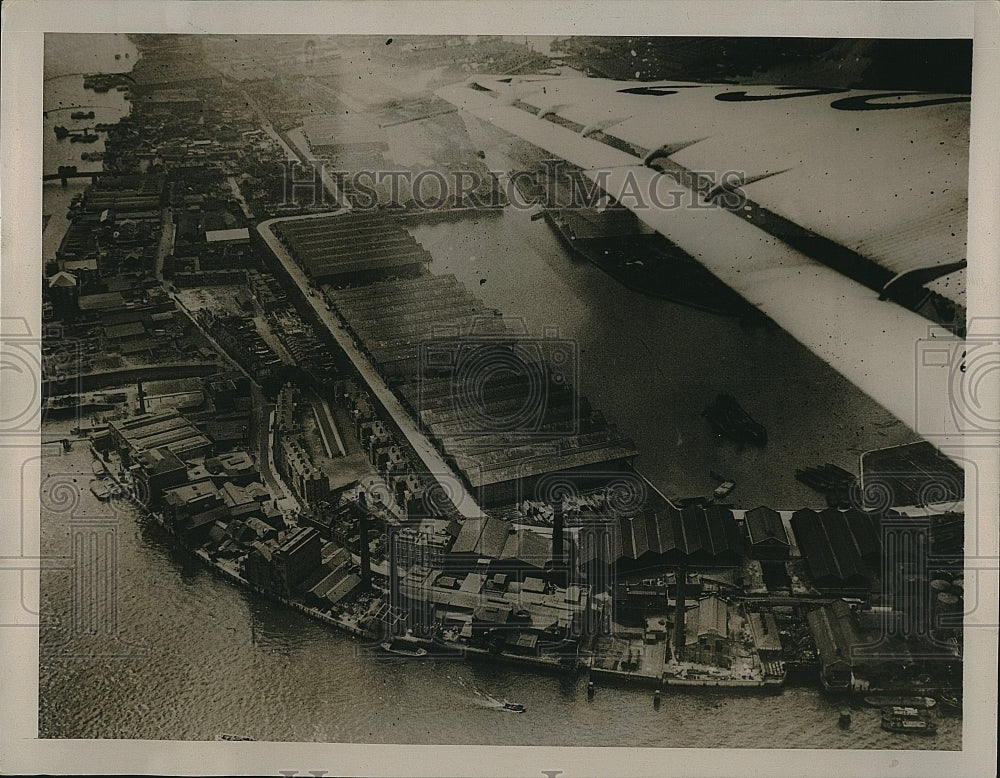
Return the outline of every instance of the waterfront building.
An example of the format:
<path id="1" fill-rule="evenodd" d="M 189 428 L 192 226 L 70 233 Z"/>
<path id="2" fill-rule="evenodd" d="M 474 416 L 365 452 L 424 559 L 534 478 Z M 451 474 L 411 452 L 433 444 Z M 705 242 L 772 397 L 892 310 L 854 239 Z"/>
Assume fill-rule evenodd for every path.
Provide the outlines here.
<path id="1" fill-rule="evenodd" d="M 416 565 L 440 569 L 445 566 L 447 552 L 455 538 L 447 529 L 447 522 L 426 522 L 418 527 L 403 527 L 393 532 L 390 541 L 395 543 L 397 565 L 404 570 Z"/>
<path id="2" fill-rule="evenodd" d="M 308 453 L 297 439 L 282 436 L 276 446 L 275 461 L 279 471 L 287 480 L 296 493 L 304 502 L 315 503 L 329 498 L 331 488 L 329 476 L 314 465 Z"/>
<path id="3" fill-rule="evenodd" d="M 148 413 L 125 420 L 113 420 L 108 425 L 115 445 L 123 454 L 127 463 L 134 461 L 142 452 L 164 447 L 181 459 L 190 459 L 209 454 L 212 448 L 212 443 L 196 426 L 174 409 L 170 409 L 153 413 Z"/>
<path id="4" fill-rule="evenodd" d="M 591 580 L 602 571 L 610 571 L 619 576 L 637 572 L 671 569 L 683 563 L 709 567 L 735 567 L 746 554 L 746 541 L 736 524 L 732 511 L 720 506 L 691 505 L 680 509 L 668 503 L 651 508 L 636 508 L 632 514 L 596 514 L 580 532 L 579 564 L 590 573 Z"/>
<path id="5" fill-rule="evenodd" d="M 61 271 L 48 278 L 48 295 L 52 305 L 52 314 L 54 318 L 67 322 L 71 322 L 75 320 L 79 311 L 78 302 L 80 294 L 80 288 L 76 277 L 69 272 Z"/>
<path id="6" fill-rule="evenodd" d="M 220 506 L 224 504 L 219 492 L 210 480 L 206 479 L 198 481 L 189 482 L 164 490 L 163 497 L 166 515 L 174 522 L 188 518 L 195 514 Z"/>
<path id="7" fill-rule="evenodd" d="M 790 523 L 799 547 L 808 567 L 813 585 L 821 590 L 859 594 L 867 594 L 872 580 L 872 574 L 864 563 L 858 549 L 868 541 L 856 541 L 844 512 L 830 508 L 819 512 L 808 509 L 802 509 L 793 513 Z"/>
<path id="8" fill-rule="evenodd" d="M 365 284 L 391 277 L 403 278 L 417 276 L 432 258 L 405 228 L 378 211 L 348 212 L 337 216 L 283 221 L 274 224 L 273 231 L 289 249 L 293 257 L 311 279 L 318 283 L 328 283 L 335 286 L 347 284 Z"/>
<path id="9" fill-rule="evenodd" d="M 764 561 L 780 561 L 789 559 L 790 553 L 790 542 L 780 515 L 776 510 L 763 506 L 746 511 L 744 521 L 749 541 L 749 554 L 751 558 Z"/>
<path id="10" fill-rule="evenodd" d="M 287 598 L 300 588 L 300 584 L 316 572 L 322 563 L 322 543 L 319 533 L 312 527 L 300 527 L 286 533 L 283 539 L 265 541 L 254 539 L 249 543 L 249 551 L 244 562 L 244 574 L 251 583 Z"/>
<path id="11" fill-rule="evenodd" d="M 151 502 L 158 500 L 164 489 L 184 483 L 188 480 L 187 465 L 169 448 L 161 446 L 136 453 L 134 460 L 135 466 L 134 475 L 139 485 L 140 493 L 147 495 Z M 108 438 L 112 444 L 114 440 L 113 434 Z"/>
<path id="12" fill-rule="evenodd" d="M 809 613 L 807 619 L 816 648 L 820 664 L 820 679 L 825 689 L 833 691 L 846 691 L 851 689 L 854 683 L 855 661 L 853 653 L 863 642 L 855 623 L 850 607 L 843 600 L 836 600 L 833 604 L 823 606 Z"/>
<path id="13" fill-rule="evenodd" d="M 399 587 L 403 602 L 421 624 L 431 624 L 455 631 L 483 647 L 492 645 L 495 650 L 536 653 L 546 649 L 572 650 L 580 636 L 585 634 L 586 616 L 591 604 L 591 587 L 575 585 L 559 587 L 538 578 L 528 577 L 521 582 L 502 573 L 487 575 L 478 572 L 458 573 L 417 567 L 412 569 L 403 577 Z"/>
<path id="14" fill-rule="evenodd" d="M 684 630 L 682 655 L 676 658 L 682 661 L 692 662 L 726 668 L 731 667 L 733 642 L 730 633 L 730 621 L 729 604 L 720 598 L 713 595 L 699 600 L 696 606 L 687 610 L 680 628 Z"/>

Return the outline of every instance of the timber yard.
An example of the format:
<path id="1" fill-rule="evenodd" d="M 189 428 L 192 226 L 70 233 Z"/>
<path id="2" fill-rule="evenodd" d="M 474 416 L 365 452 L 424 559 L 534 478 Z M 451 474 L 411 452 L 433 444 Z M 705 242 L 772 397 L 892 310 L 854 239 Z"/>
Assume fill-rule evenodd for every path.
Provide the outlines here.
<path id="1" fill-rule="evenodd" d="M 133 35 L 139 53 L 128 73 L 89 75 L 84 88 L 126 96 L 131 110 L 116 123 L 94 125 L 94 112 L 73 114 L 87 129 L 56 128 L 60 145 L 98 132 L 104 149 L 82 158 L 98 168 L 60 165 L 48 186 L 91 179 L 69 204 L 65 236 L 45 264 L 43 285 L 45 466 L 73 447 L 92 451 L 88 491 L 105 504 L 133 506 L 176 546 L 227 580 L 356 638 L 364 651 L 420 661 L 444 656 L 579 679 L 592 699 L 608 686 L 630 686 L 659 706 L 662 696 L 703 687 L 750 694 L 781 694 L 788 685 L 814 685 L 844 705 L 882 706 L 888 732 L 929 734 L 948 710 L 962 710 L 963 470 L 917 436 L 801 464 L 791 476 L 814 500 L 800 508 L 781 497 L 737 505 L 746 476 L 713 471 L 703 494 L 680 492 L 644 469 L 644 445 L 622 430 L 604 394 L 581 390 L 586 362 L 573 340 L 526 327 L 520 310 L 500 310 L 488 301 L 485 277 L 473 287 L 415 237 L 466 218 L 495 223 L 519 191 L 505 190 L 442 87 L 483 74 L 554 76 L 554 57 L 511 39 L 438 36 L 389 39 L 377 53 L 381 62 L 433 71 L 436 80 L 374 107 L 338 84 L 347 47 L 366 47 L 365 39 L 281 39 L 245 63 L 229 38 Z M 732 320 L 751 332 L 775 325 L 681 249 L 613 202 L 600 208 L 540 207 L 531 219 L 620 289 Z M 734 396 L 722 383 L 706 388 L 691 421 L 733 460 L 763 457 L 782 443 L 754 396 Z M 476 191 L 447 189 L 428 210 L 417 193 L 359 184 L 358 171 L 385 170 L 393 132 L 414 133 L 413 170 L 431 166 L 482 173 Z M 961 334 L 963 309 L 939 274 L 919 295 L 911 285 L 893 301 Z M 600 44 L 568 41 L 557 62 L 594 75 L 615 75 Z M 542 153 L 519 141 L 508 154 L 526 173 L 519 192 L 570 184 L 546 177 Z M 864 257 L 855 275 L 884 286 L 895 273 Z M 578 124 L 584 136 L 607 136 L 611 128 Z M 771 213 L 773 230 L 792 228 Z"/>

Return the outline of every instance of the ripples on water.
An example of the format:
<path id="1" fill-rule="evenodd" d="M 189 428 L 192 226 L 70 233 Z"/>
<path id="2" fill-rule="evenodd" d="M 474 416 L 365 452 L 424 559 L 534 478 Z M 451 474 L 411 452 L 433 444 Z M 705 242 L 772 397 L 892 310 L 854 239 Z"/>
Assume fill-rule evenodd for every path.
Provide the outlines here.
<path id="1" fill-rule="evenodd" d="M 67 571 L 43 570 L 41 581 L 42 613 L 62 617 L 63 624 L 40 630 L 40 736 L 54 738 L 110 738 L 212 740 L 219 732 L 235 732 L 273 741 L 526 745 L 823 748 L 959 748 L 962 720 L 938 715 L 939 735 L 919 740 L 882 732 L 875 709 L 855 710 L 853 727 L 843 732 L 837 725 L 838 704 L 809 687 L 790 687 L 779 695 L 728 695 L 719 691 L 679 692 L 665 688 L 661 708 L 655 712 L 649 690 L 599 687 L 594 701 L 587 702 L 585 681 L 532 673 L 472 660 L 382 658 L 353 640 L 284 607 L 249 594 L 214 575 L 197 560 L 175 548 L 160 529 L 127 510 L 118 522 L 117 633 L 72 638 L 70 627 L 72 582 Z M 42 553 L 69 553 L 69 515 L 48 513 L 42 515 Z M 69 455 L 47 446 L 42 474 L 89 469 L 90 453 L 78 443 Z M 75 514 L 76 520 L 109 514 L 108 506 L 84 491 Z M 485 695 L 520 702 L 529 708 L 525 714 L 506 713 L 484 705 Z"/>

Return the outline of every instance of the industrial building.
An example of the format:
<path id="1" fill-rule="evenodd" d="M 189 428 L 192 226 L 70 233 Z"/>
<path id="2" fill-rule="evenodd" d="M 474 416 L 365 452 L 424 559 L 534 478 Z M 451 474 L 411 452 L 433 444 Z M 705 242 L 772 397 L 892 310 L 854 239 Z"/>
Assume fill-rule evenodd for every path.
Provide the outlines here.
<path id="1" fill-rule="evenodd" d="M 868 592 L 873 575 L 873 566 L 880 558 L 880 528 L 872 514 L 854 511 L 849 515 L 835 509 L 826 509 L 819 512 L 809 509 L 801 509 L 792 514 L 791 525 L 798 545 L 807 563 L 813 584 L 820 590 L 852 592 Z"/>
<path id="2" fill-rule="evenodd" d="M 735 567 L 746 554 L 747 544 L 730 509 L 715 505 L 689 505 L 682 508 L 666 505 L 652 509 L 636 510 L 633 515 L 610 515 L 602 521 L 595 520 L 580 532 L 580 563 L 595 576 L 602 570 L 612 570 L 619 575 L 645 570 L 673 568 L 683 564 L 708 567 Z"/>
<path id="3" fill-rule="evenodd" d="M 113 420 L 108 424 L 113 443 L 133 462 L 143 452 L 164 447 L 181 459 L 189 459 L 210 454 L 213 444 L 194 424 L 174 409 L 152 413 L 148 413 L 126 420 Z"/>
<path id="4" fill-rule="evenodd" d="M 402 277 L 419 275 L 424 265 L 431 261 L 431 257 L 406 230 L 379 212 L 347 213 L 336 216 L 275 222 L 272 229 L 307 275 L 318 282 L 336 285 L 346 283 L 369 283 L 391 276 Z"/>

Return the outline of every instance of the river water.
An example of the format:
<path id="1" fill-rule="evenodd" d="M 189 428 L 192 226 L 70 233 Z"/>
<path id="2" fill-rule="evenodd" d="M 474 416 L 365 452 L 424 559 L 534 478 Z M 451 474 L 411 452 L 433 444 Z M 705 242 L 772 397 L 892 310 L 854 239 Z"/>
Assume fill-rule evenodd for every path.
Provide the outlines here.
<path id="1" fill-rule="evenodd" d="M 97 548 L 84 577 L 56 566 L 42 571 L 38 726 L 41 737 L 211 740 L 220 732 L 235 732 L 264 740 L 515 745 L 818 748 L 961 748 L 961 719 L 941 716 L 937 737 L 916 741 L 881 731 L 875 709 L 858 710 L 848 731 L 837 728 L 838 704 L 811 687 L 788 687 L 778 696 L 666 691 L 660 710 L 653 709 L 648 691 L 600 687 L 593 702 L 586 699 L 585 680 L 548 676 L 469 660 L 383 658 L 322 624 L 231 585 L 173 546 L 169 538 L 130 507 L 100 502 L 86 489 L 92 468 L 90 451 L 79 442 L 67 453 L 54 444 L 43 447 L 41 554 L 72 558 L 74 536 L 88 540 L 108 531 L 111 542 Z M 737 323 L 626 292 L 594 267 L 569 258 L 545 224 L 514 212 L 470 223 L 419 226 L 414 233 L 435 255 L 434 272 L 454 272 L 491 305 L 526 318 L 532 330 L 551 323 L 579 342 L 583 392 L 640 445 L 639 467 L 670 493 L 703 490 L 710 466 L 738 474 L 741 504 L 797 505 L 816 496 L 799 492 L 786 467 L 823 461 L 871 442 L 856 430 L 885 420 L 863 398 L 782 333 L 740 329 Z M 716 447 L 697 418 L 705 397 L 718 391 L 736 393 L 768 426 L 772 441 L 763 453 Z M 529 711 L 521 715 L 499 712 L 486 696 L 521 701 Z M 45 434 L 64 433 L 69 425 L 49 425 Z"/>

